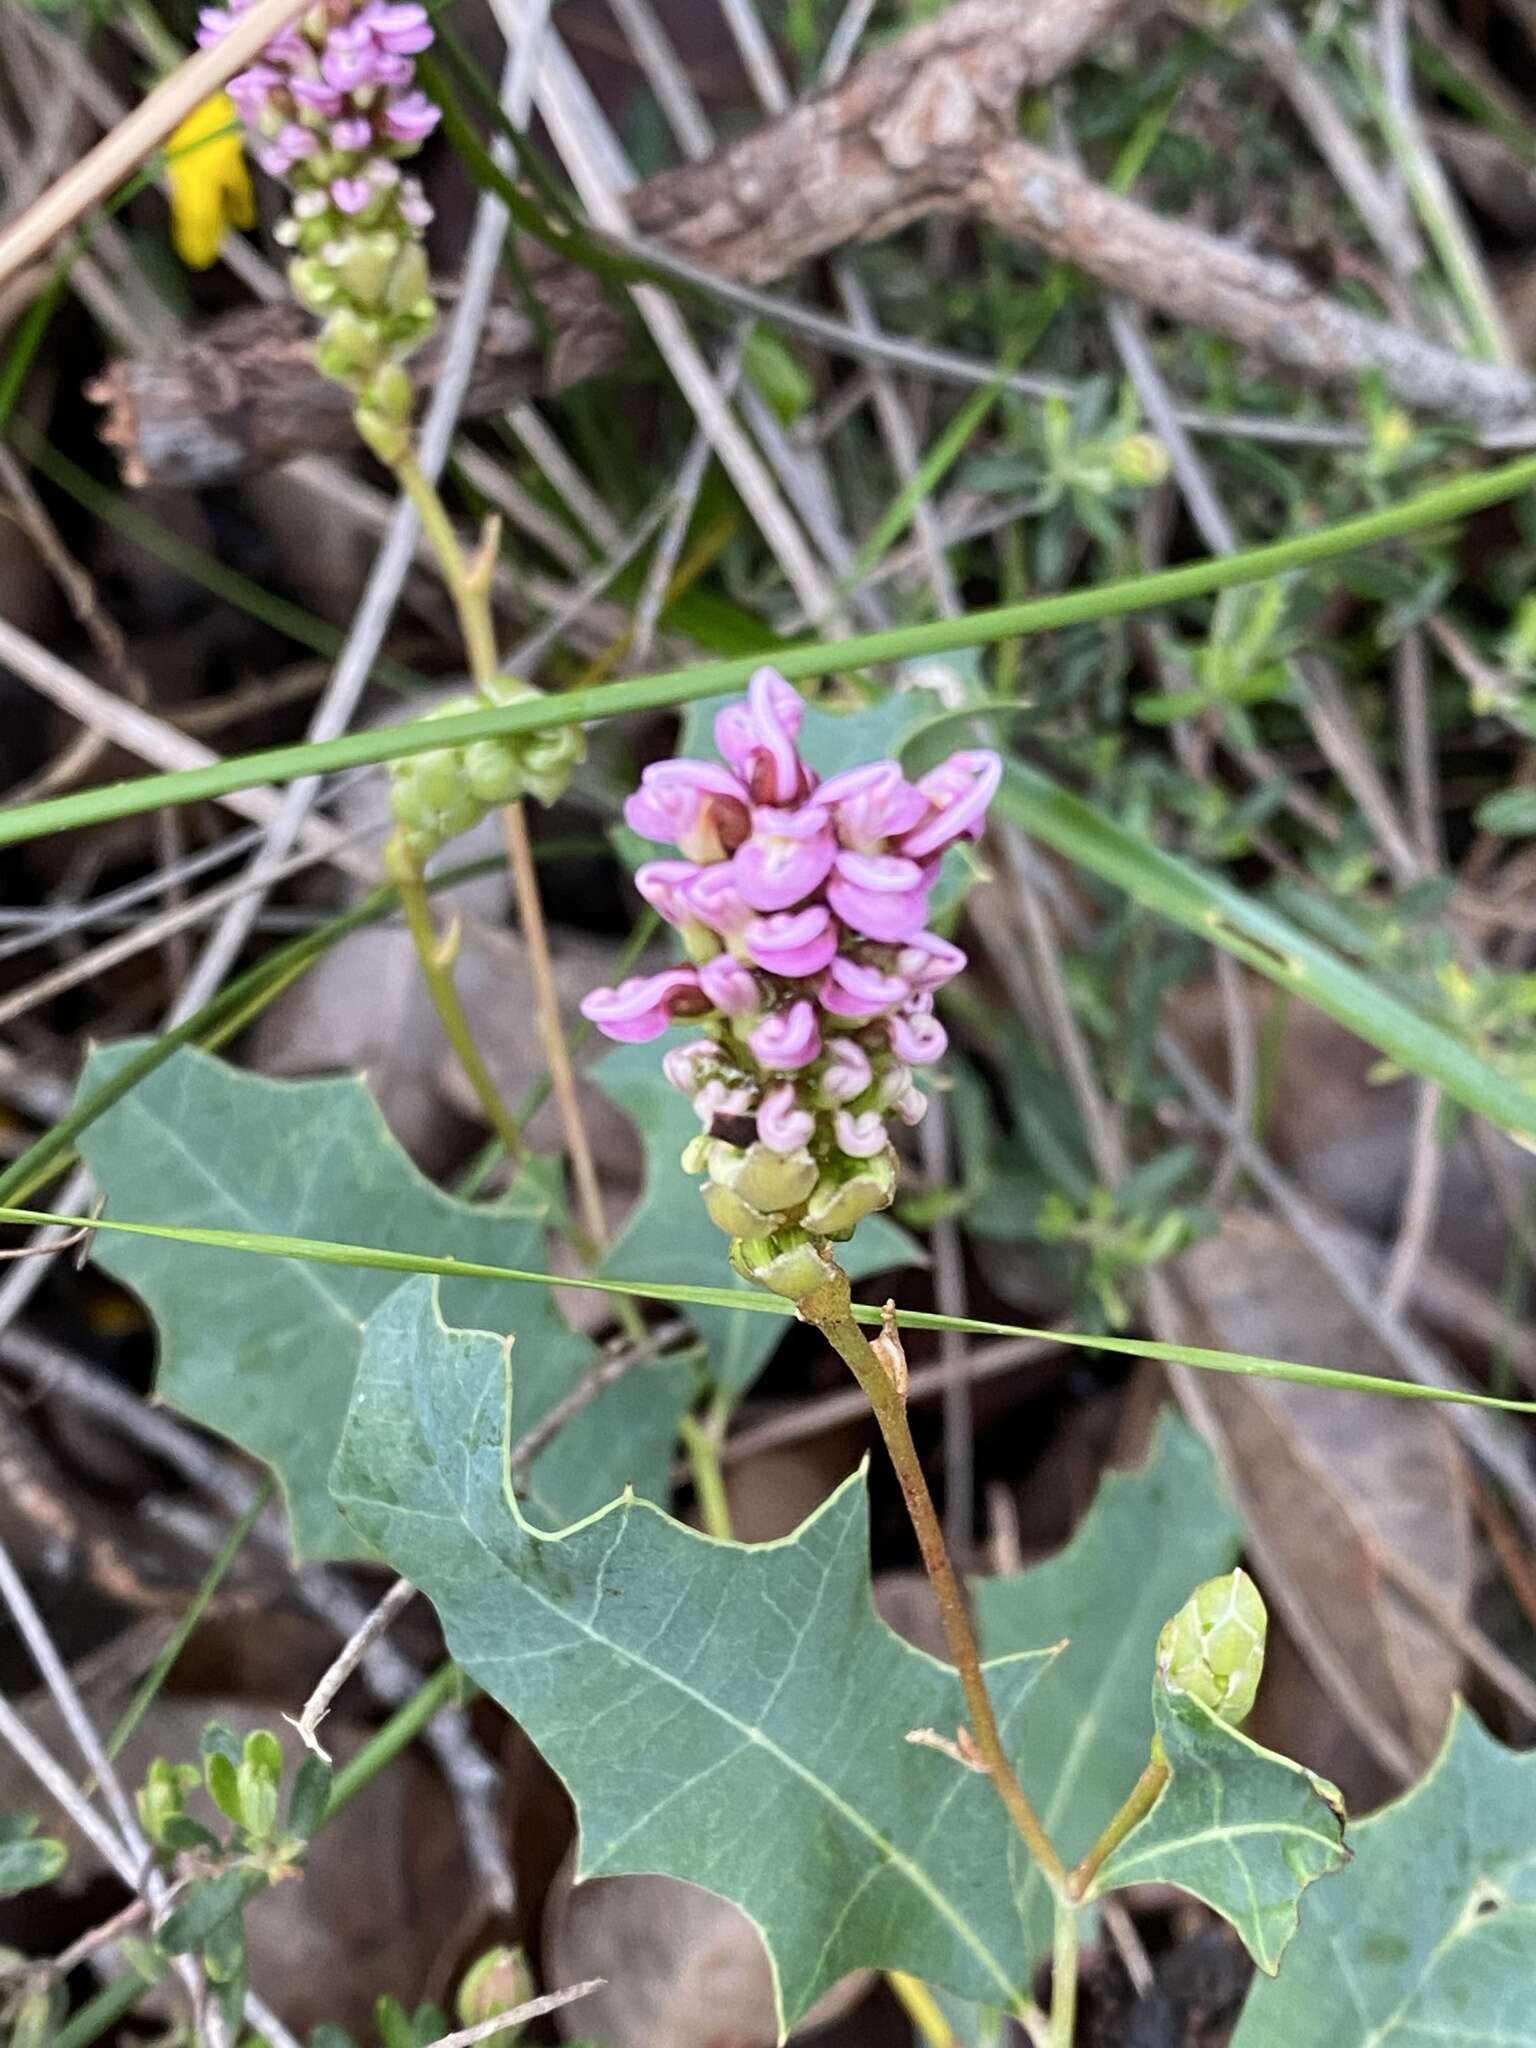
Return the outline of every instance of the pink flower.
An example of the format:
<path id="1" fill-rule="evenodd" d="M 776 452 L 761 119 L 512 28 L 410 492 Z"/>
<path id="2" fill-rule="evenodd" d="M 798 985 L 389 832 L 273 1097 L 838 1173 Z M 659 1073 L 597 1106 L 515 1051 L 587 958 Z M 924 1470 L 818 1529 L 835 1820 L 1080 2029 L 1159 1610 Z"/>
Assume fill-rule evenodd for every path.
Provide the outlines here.
<path id="1" fill-rule="evenodd" d="M 886 1127 L 878 1112 L 871 1110 L 856 1116 L 846 1109 L 838 1109 L 834 1115 L 834 1130 L 839 1148 L 848 1156 L 868 1159 L 883 1150 L 887 1142 Z"/>
<path id="2" fill-rule="evenodd" d="M 401 55 L 413 55 L 428 48 L 433 41 L 433 32 L 425 7 L 402 0 L 400 4 L 387 4 L 387 0 L 371 0 L 358 17 L 382 48 Z"/>
<path id="3" fill-rule="evenodd" d="M 837 851 L 828 814 L 816 804 L 808 804 L 797 810 L 758 808 L 753 811 L 751 836 L 739 847 L 732 864 L 736 883 L 744 899 L 758 911 L 781 910 L 803 900 L 821 885 L 831 868 Z"/>
<path id="4" fill-rule="evenodd" d="M 828 1013 L 842 1018 L 862 1021 L 877 1017 L 909 998 L 911 992 L 908 984 L 900 977 L 888 974 L 871 964 L 840 956 L 832 961 L 820 991 L 820 1004 Z"/>
<path id="5" fill-rule="evenodd" d="M 871 1064 L 863 1049 L 851 1038 L 840 1036 L 833 1040 L 820 1084 L 823 1092 L 835 1102 L 844 1103 L 852 1101 L 869 1087 L 873 1077 Z"/>
<path id="6" fill-rule="evenodd" d="M 722 953 L 703 963 L 698 970 L 699 985 L 713 1006 L 729 1017 L 744 1017 L 757 1013 L 763 1007 L 763 996 L 757 980 L 748 967 L 728 953 Z"/>
<path id="7" fill-rule="evenodd" d="M 922 927 L 927 914 L 927 894 L 923 874 L 916 862 L 892 854 L 870 855 L 846 851 L 837 856 L 833 878 L 828 887 L 826 898 L 837 915 L 857 932 L 876 940 L 895 944 L 913 937 Z"/>
<path id="8" fill-rule="evenodd" d="M 401 195 L 398 202 L 400 216 L 407 226 L 418 232 L 424 231 L 434 218 L 434 209 L 426 199 L 418 182 L 409 178 L 402 181 Z"/>
<path id="9" fill-rule="evenodd" d="M 755 1114 L 756 1094 L 750 1087 L 739 1082 L 734 1085 L 721 1076 L 706 1081 L 693 1098 L 693 1107 L 702 1125 L 708 1130 L 716 1117 L 739 1117 Z"/>
<path id="10" fill-rule="evenodd" d="M 999 756 L 990 750 L 969 750 L 958 752 L 921 779 L 917 787 L 930 804 L 929 818 L 904 836 L 900 849 L 910 857 L 921 858 L 937 853 L 960 837 L 978 838 L 985 822 L 985 813 L 1000 783 L 1003 765 Z"/>
<path id="11" fill-rule="evenodd" d="M 374 188 L 366 178 L 342 177 L 332 180 L 329 190 L 334 203 L 344 214 L 353 215 L 361 213 L 374 198 Z"/>
<path id="12" fill-rule="evenodd" d="M 593 990 L 581 1001 L 581 1012 L 608 1037 L 622 1043 L 644 1043 L 662 1034 L 676 1015 L 700 1014 L 707 1006 L 695 970 L 676 967 L 648 977 L 631 977 L 614 988 Z"/>
<path id="13" fill-rule="evenodd" d="M 795 744 L 804 715 L 804 701 L 785 679 L 766 667 L 756 672 L 749 683 L 745 702 L 726 706 L 715 720 L 714 735 L 718 751 L 734 770 L 756 804 L 783 806 L 797 803 L 816 785 L 813 773 L 800 761 Z"/>
<path id="14" fill-rule="evenodd" d="M 326 83 L 340 93 L 349 93 L 378 82 L 378 52 L 368 30 L 357 22 L 342 24 L 332 29 L 321 56 L 321 73 Z"/>
<path id="15" fill-rule="evenodd" d="M 758 1137 L 763 1144 L 776 1153 L 787 1155 L 808 1144 L 815 1131 L 815 1116 L 800 1106 L 796 1086 L 791 1082 L 784 1082 L 767 1093 L 757 1113 L 756 1124 Z"/>
<path id="16" fill-rule="evenodd" d="M 677 928 L 695 921 L 688 906 L 685 886 L 701 872 L 692 862 L 677 860 L 656 860 L 644 864 L 635 872 L 634 881 L 638 893 L 666 921 Z"/>
<path id="17" fill-rule="evenodd" d="M 360 116 L 351 116 L 334 122 L 330 134 L 331 145 L 338 151 L 355 152 L 367 149 L 373 141 L 373 128 L 368 120 Z"/>
<path id="18" fill-rule="evenodd" d="M 248 124 L 252 123 L 272 90 L 283 82 L 281 74 L 270 65 L 259 62 L 230 78 L 226 90 L 242 117 Z M 213 11 L 206 10 L 204 20 Z"/>
<path id="19" fill-rule="evenodd" d="M 947 1047 L 947 1034 L 938 1019 L 930 1013 L 909 1009 L 890 1017 L 887 1026 L 891 1047 L 899 1059 L 910 1065 L 930 1064 L 940 1058 Z"/>
<path id="20" fill-rule="evenodd" d="M 287 81 L 288 89 L 300 104 L 328 118 L 338 116 L 344 103 L 341 92 L 321 79 L 298 75 Z M 272 77 L 277 83 L 277 73 Z"/>
<path id="21" fill-rule="evenodd" d="M 703 1084 L 706 1078 L 719 1063 L 719 1049 L 711 1040 L 703 1039 L 667 1049 L 662 1058 L 663 1073 L 670 1084 L 682 1093 L 693 1095 Z"/>
<path id="22" fill-rule="evenodd" d="M 404 95 L 384 109 L 383 126 L 391 138 L 402 143 L 418 143 L 431 134 L 441 119 L 441 110 L 419 90 Z"/>
<path id="23" fill-rule="evenodd" d="M 745 840 L 752 827 L 746 793 L 726 770 L 710 763 L 675 760 L 655 763 L 643 771 L 641 788 L 627 800 L 623 811 L 629 827 L 644 837 L 676 845 L 689 859 L 706 864 L 722 860 Z"/>
<path id="24" fill-rule="evenodd" d="M 896 970 L 917 990 L 931 992 L 942 986 L 961 972 L 967 964 L 967 956 L 963 950 L 931 932 L 924 931 L 918 933 L 902 947 L 896 958 Z"/>
<path id="25" fill-rule="evenodd" d="M 872 854 L 883 850 L 886 841 L 914 828 L 926 818 L 929 808 L 927 799 L 904 779 L 896 762 L 882 761 L 848 771 L 819 786 L 816 801 L 833 812 L 837 837 L 844 848 Z"/>
<path id="26" fill-rule="evenodd" d="M 696 870 L 694 878 L 680 891 L 689 915 L 719 936 L 728 939 L 741 935 L 754 918 L 755 913 L 741 896 L 734 879 L 732 863 L 718 863 Z"/>
<path id="27" fill-rule="evenodd" d="M 910 1086 L 894 1104 L 895 1113 L 906 1126 L 914 1127 L 921 1122 L 928 1109 L 928 1098 L 914 1086 Z"/>
<path id="28" fill-rule="evenodd" d="M 820 1037 L 814 1009 L 810 1002 L 802 999 L 794 1002 L 788 1008 L 769 1014 L 753 1029 L 748 1041 L 754 1057 L 768 1071 L 795 1071 L 811 1063 L 820 1052 Z"/>
<path id="29" fill-rule="evenodd" d="M 821 971 L 838 951 L 838 934 L 827 908 L 815 903 L 798 911 L 779 912 L 754 921 L 746 930 L 745 943 L 749 956 L 767 971 L 798 979 Z"/>

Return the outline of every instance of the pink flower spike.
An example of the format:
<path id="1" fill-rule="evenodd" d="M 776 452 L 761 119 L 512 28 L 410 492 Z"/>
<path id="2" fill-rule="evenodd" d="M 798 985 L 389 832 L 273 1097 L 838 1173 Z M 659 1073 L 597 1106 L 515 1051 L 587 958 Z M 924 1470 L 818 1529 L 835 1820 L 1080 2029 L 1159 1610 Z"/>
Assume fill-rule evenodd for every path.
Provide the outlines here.
<path id="1" fill-rule="evenodd" d="M 367 149 L 373 141 L 373 127 L 368 120 L 360 116 L 351 116 L 334 122 L 330 134 L 331 146 L 340 151 L 353 152 Z"/>
<path id="2" fill-rule="evenodd" d="M 653 764 L 643 771 L 641 788 L 626 800 L 624 814 L 629 827 L 644 837 L 677 845 L 687 858 L 706 865 L 726 858 L 749 834 L 751 823 L 746 794 L 734 777 L 716 764 L 673 759 Z"/>
<path id="3" fill-rule="evenodd" d="M 230 79 L 226 88 L 229 96 L 242 116 L 249 121 L 259 109 L 272 89 L 282 83 L 282 77 L 272 66 L 258 62 Z"/>
<path id="4" fill-rule="evenodd" d="M 345 177 L 333 180 L 329 188 L 332 199 L 340 211 L 348 215 L 360 214 L 374 198 L 374 189 L 367 179 Z"/>
<path id="5" fill-rule="evenodd" d="M 898 976 L 888 975 L 876 966 L 839 956 L 832 961 L 820 993 L 821 1006 L 830 1014 L 850 1020 L 863 1021 L 878 1017 L 909 998 L 911 992 L 908 984 Z"/>
<path id="6" fill-rule="evenodd" d="M 741 935 L 756 915 L 738 892 L 730 863 L 717 863 L 710 866 L 696 869 L 693 878 L 679 891 L 689 916 L 723 938 L 729 939 Z"/>
<path id="7" fill-rule="evenodd" d="M 680 928 L 693 921 L 684 893 L 685 885 L 701 872 L 693 863 L 679 860 L 658 860 L 643 864 L 635 873 L 634 879 L 637 892 L 666 922 Z"/>
<path id="8" fill-rule="evenodd" d="M 929 1064 L 941 1058 L 949 1042 L 944 1027 L 934 1015 L 920 1011 L 909 1010 L 890 1017 L 887 1025 L 891 1047 L 900 1059 L 911 1066 Z"/>
<path id="9" fill-rule="evenodd" d="M 631 977 L 614 988 L 593 990 L 580 1004 L 581 1012 L 609 1038 L 622 1043 L 643 1043 L 661 1035 L 677 1014 L 699 1014 L 705 1006 L 696 971 L 678 967 L 647 977 Z"/>
<path id="10" fill-rule="evenodd" d="M 820 1052 L 820 1038 L 814 1009 L 810 1002 L 802 999 L 785 1009 L 766 1016 L 750 1034 L 749 1045 L 758 1062 L 769 1071 L 793 1072 L 810 1064 Z"/>
<path id="11" fill-rule="evenodd" d="M 441 120 L 441 111 L 421 90 L 405 94 L 384 109 L 383 120 L 385 130 L 392 139 L 404 143 L 418 143 L 432 133 Z"/>
<path id="12" fill-rule="evenodd" d="M 837 851 L 828 814 L 815 803 L 796 810 L 757 808 L 752 814 L 752 834 L 737 851 L 732 865 L 738 889 L 751 907 L 764 912 L 788 908 L 818 889 L 831 868 Z"/>
<path id="13" fill-rule="evenodd" d="M 347 94 L 379 81 L 378 54 L 365 32 L 360 43 L 348 44 L 349 29 L 343 27 L 333 30 L 321 60 L 321 71 L 325 82 L 337 92 Z"/>
<path id="14" fill-rule="evenodd" d="M 917 787 L 931 806 L 929 818 L 904 837 L 901 852 L 918 859 L 935 853 L 962 837 L 977 838 L 983 828 L 987 809 L 1000 783 L 1003 762 L 993 751 L 980 749 L 959 751 L 920 780 Z"/>
<path id="15" fill-rule="evenodd" d="M 832 1042 L 820 1083 L 823 1093 L 839 1104 L 850 1102 L 867 1089 L 873 1077 L 870 1061 L 861 1047 L 850 1037 L 837 1037 Z"/>
<path id="16" fill-rule="evenodd" d="M 745 943 L 750 957 L 766 971 L 798 979 L 822 971 L 838 951 L 838 935 L 830 914 L 823 905 L 811 904 L 801 910 L 780 912 L 755 920 L 746 930 Z"/>
<path id="17" fill-rule="evenodd" d="M 842 845 L 858 852 L 877 853 L 883 850 L 886 841 L 912 829 L 928 816 L 928 800 L 905 780 L 897 763 L 883 760 L 844 773 L 819 786 L 816 801 L 833 812 L 837 835 Z"/>
<path id="18" fill-rule="evenodd" d="M 833 877 L 827 888 L 827 900 L 838 916 L 858 933 L 881 942 L 900 943 L 917 935 L 926 919 L 928 895 L 921 870 L 916 863 L 896 855 L 868 855 L 845 851 L 838 856 Z"/>
<path id="19" fill-rule="evenodd" d="M 794 1083 L 786 1081 L 773 1089 L 765 1096 L 757 1113 L 756 1126 L 759 1140 L 771 1150 L 782 1155 L 793 1153 L 809 1142 L 815 1131 L 815 1116 L 800 1106 L 798 1093 Z"/>
<path id="20" fill-rule="evenodd" d="M 834 1130 L 839 1149 L 852 1158 L 870 1158 L 883 1150 L 887 1142 L 886 1127 L 878 1112 L 871 1110 L 856 1116 L 845 1108 L 834 1113 Z"/>
<path id="21" fill-rule="evenodd" d="M 919 933 L 902 948 L 897 957 L 896 969 L 915 989 L 930 992 L 942 986 L 959 974 L 967 965 L 967 956 L 962 949 L 930 932 Z"/>
<path id="22" fill-rule="evenodd" d="M 763 998 L 757 979 L 746 965 L 729 954 L 723 953 L 702 964 L 698 970 L 699 985 L 711 1004 L 728 1017 L 752 1016 L 762 1008 Z"/>
<path id="23" fill-rule="evenodd" d="M 799 759 L 795 744 L 804 714 L 804 702 L 792 686 L 772 669 L 758 670 L 750 680 L 745 702 L 727 705 L 716 718 L 714 733 L 717 749 L 738 775 L 756 804 L 783 806 L 799 802 L 815 785 L 815 776 Z"/>
<path id="24" fill-rule="evenodd" d="M 683 1046 L 671 1047 L 663 1054 L 662 1065 L 663 1073 L 670 1084 L 684 1094 L 692 1096 L 699 1090 L 719 1058 L 719 1050 L 712 1040 L 701 1039 Z"/>

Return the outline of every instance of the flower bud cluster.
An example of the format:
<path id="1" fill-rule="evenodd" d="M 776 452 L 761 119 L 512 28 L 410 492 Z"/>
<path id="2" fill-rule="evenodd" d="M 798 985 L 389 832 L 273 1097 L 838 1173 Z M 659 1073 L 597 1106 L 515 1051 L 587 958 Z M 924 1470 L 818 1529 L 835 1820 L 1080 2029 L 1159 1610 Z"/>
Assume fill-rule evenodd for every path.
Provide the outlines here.
<path id="1" fill-rule="evenodd" d="M 1202 1584 L 1160 1632 L 1157 1649 L 1158 1669 L 1166 1685 L 1199 1698 L 1216 1717 L 1232 1727 L 1241 1725 L 1253 1708 L 1262 1672 L 1267 1638 L 1267 1612 L 1253 1580 L 1239 1568 Z"/>
<path id="2" fill-rule="evenodd" d="M 257 163 L 291 190 L 291 210 L 276 229 L 277 240 L 294 251 L 287 274 L 297 300 L 324 322 L 316 353 L 322 371 L 360 394 L 367 438 L 398 436 L 409 420 L 410 390 L 400 363 L 431 331 L 435 314 L 422 238 L 433 213 L 417 181 L 400 170 L 441 118 L 438 109 L 414 83 L 414 58 L 434 40 L 427 11 L 411 0 L 319 0 L 276 35 L 253 65 L 230 80 L 228 92 L 253 138 Z M 252 0 L 228 0 L 202 10 L 198 41 L 215 43 Z"/>
<path id="3" fill-rule="evenodd" d="M 549 806 L 564 793 L 574 769 L 585 756 L 585 734 L 578 724 L 545 730 L 508 734 L 406 756 L 391 765 L 391 806 L 403 850 L 418 868 L 443 845 L 472 828 L 492 808 L 530 796 Z M 479 695 L 463 694 L 444 701 L 428 716 L 446 718 L 484 709 L 487 703 L 504 706 L 543 696 L 534 686 L 500 675 L 488 681 Z"/>
<path id="4" fill-rule="evenodd" d="M 682 936 L 688 963 L 588 995 L 582 1012 L 613 1040 L 643 1043 L 685 1018 L 703 1034 L 664 1056 L 666 1077 L 690 1098 L 703 1128 L 684 1154 L 685 1167 L 706 1177 L 702 1195 L 712 1219 L 731 1237 L 737 1266 L 777 1286 L 766 1270 L 815 1238 L 845 1240 L 863 1217 L 890 1204 L 897 1174 L 888 1120 L 916 1124 L 927 1106 L 912 1073 L 942 1055 L 947 1037 L 934 1011 L 935 992 L 967 964 L 963 951 L 926 928 L 929 899 L 946 847 L 979 835 L 1002 770 L 996 754 L 960 751 L 914 784 L 889 760 L 820 780 L 797 751 L 804 702 L 783 677 L 764 669 L 752 679 L 745 701 L 724 708 L 714 728 L 722 763 L 673 759 L 648 767 L 625 812 L 632 830 L 675 847 L 680 857 L 651 861 L 635 875 L 638 890 Z"/>

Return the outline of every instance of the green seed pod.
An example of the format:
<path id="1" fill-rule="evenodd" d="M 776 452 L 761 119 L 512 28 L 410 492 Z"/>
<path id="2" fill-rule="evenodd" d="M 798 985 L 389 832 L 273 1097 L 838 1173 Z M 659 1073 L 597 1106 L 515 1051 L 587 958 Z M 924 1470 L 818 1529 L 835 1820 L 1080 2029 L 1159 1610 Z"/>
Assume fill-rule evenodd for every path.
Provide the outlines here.
<path id="1" fill-rule="evenodd" d="M 1220 1720 L 1238 1727 L 1252 1710 L 1262 1672 L 1267 1628 L 1267 1611 L 1254 1583 L 1241 1569 L 1203 1583 L 1160 1632 L 1157 1649 L 1158 1671 L 1165 1685 L 1200 1699 Z"/>
<path id="2" fill-rule="evenodd" d="M 312 256 L 301 256 L 291 261 L 286 271 L 293 295 L 305 309 L 317 313 L 327 312 L 339 296 L 337 283 L 334 276 L 324 263 Z"/>
<path id="3" fill-rule="evenodd" d="M 725 1187 L 709 1180 L 700 1191 L 710 1219 L 732 1239 L 758 1239 L 770 1236 L 781 1223 L 780 1217 L 759 1210 Z"/>
<path id="4" fill-rule="evenodd" d="M 471 743 L 463 752 L 463 772 L 465 785 L 478 800 L 486 804 L 504 804 L 512 801 L 523 793 L 524 781 L 521 762 L 514 748 L 505 740 L 489 739 Z"/>
<path id="5" fill-rule="evenodd" d="M 455 2001 L 457 2016 L 463 2028 L 480 2026 L 528 2002 L 534 1995 L 531 1971 L 521 1947 L 503 1945 L 491 1948 L 470 1965 L 460 1983 Z M 519 2037 L 516 2032 L 496 2037 L 508 2045 Z"/>
<path id="6" fill-rule="evenodd" d="M 894 1197 L 897 1175 L 897 1161 L 894 1149 L 889 1146 L 869 1160 L 847 1163 L 852 1170 L 841 1176 L 828 1172 L 822 1174 L 801 1217 L 806 1229 L 815 1235 L 841 1241 L 851 1236 L 858 1223 L 865 1217 L 889 1206 Z"/>
<path id="7" fill-rule="evenodd" d="M 801 1300 L 827 1280 L 827 1268 L 806 1232 L 797 1228 L 762 1239 L 734 1239 L 730 1247 L 730 1260 L 740 1276 L 790 1299 Z"/>
<path id="8" fill-rule="evenodd" d="M 586 756 L 586 735 L 579 726 L 569 726 L 548 731 L 517 736 L 524 780 L 529 792 L 547 807 L 564 794 L 574 770 Z"/>
<path id="9" fill-rule="evenodd" d="M 810 1195 L 818 1180 L 818 1166 L 804 1147 L 788 1155 L 779 1154 L 757 1140 L 742 1150 L 718 1140 L 711 1150 L 708 1168 L 711 1181 L 735 1194 L 762 1212 L 786 1212 L 799 1207 Z"/>

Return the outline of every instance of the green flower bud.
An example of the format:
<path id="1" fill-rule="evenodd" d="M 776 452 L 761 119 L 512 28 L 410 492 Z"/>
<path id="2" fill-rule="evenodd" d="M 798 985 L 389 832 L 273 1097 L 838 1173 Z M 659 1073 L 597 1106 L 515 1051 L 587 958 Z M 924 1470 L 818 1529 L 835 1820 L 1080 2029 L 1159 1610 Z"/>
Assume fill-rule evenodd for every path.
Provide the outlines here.
<path id="1" fill-rule="evenodd" d="M 290 262 L 287 269 L 288 281 L 295 297 L 304 308 L 315 313 L 325 312 L 333 305 L 339 295 L 337 281 L 327 266 L 316 257 L 300 256 Z"/>
<path id="2" fill-rule="evenodd" d="M 772 1234 L 780 1220 L 777 1216 L 760 1211 L 727 1188 L 709 1180 L 701 1191 L 706 1210 L 713 1222 L 732 1239 L 761 1239 Z"/>
<path id="3" fill-rule="evenodd" d="M 797 1208 L 808 1198 L 818 1182 L 818 1167 L 805 1147 L 785 1156 L 756 1140 L 743 1150 L 717 1140 L 712 1147 L 707 1169 L 712 1182 L 731 1191 L 763 1212 L 784 1212 Z"/>
<path id="4" fill-rule="evenodd" d="M 410 422 L 414 395 L 409 376 L 399 363 L 384 363 L 375 370 L 362 396 L 363 400 L 380 419 L 391 421 L 403 426 Z"/>
<path id="5" fill-rule="evenodd" d="M 384 303 L 388 311 L 409 321 L 414 329 L 422 321 L 424 307 L 428 327 L 435 319 L 436 309 L 430 293 L 430 280 L 425 253 L 421 245 L 413 240 L 396 246 L 397 252 L 388 274 L 384 290 Z"/>
<path id="6" fill-rule="evenodd" d="M 586 735 L 579 726 L 574 725 L 519 736 L 523 779 L 529 793 L 547 806 L 558 800 L 568 786 L 571 774 L 586 756 Z"/>
<path id="7" fill-rule="evenodd" d="M 1241 1569 L 1202 1584 L 1158 1635 L 1157 1668 L 1165 1685 L 1200 1699 L 1220 1720 L 1238 1727 L 1252 1710 L 1262 1672 L 1267 1628 L 1267 1611 L 1254 1583 Z"/>
<path id="8" fill-rule="evenodd" d="M 524 783 L 521 764 L 514 748 L 505 740 L 489 739 L 471 743 L 463 752 L 463 771 L 465 783 L 478 800 L 486 804 L 504 804 L 512 801 L 523 793 Z"/>
<path id="9" fill-rule="evenodd" d="M 1145 433 L 1133 433 L 1114 443 L 1109 461 L 1116 481 L 1126 486 L 1147 487 L 1163 482 L 1169 473 L 1170 459 L 1164 444 L 1155 436 Z"/>
<path id="10" fill-rule="evenodd" d="M 457 2017 L 464 2028 L 482 2025 L 528 2002 L 534 1995 L 532 1975 L 522 1949 L 514 1946 L 494 1946 L 472 1963 L 461 1981 L 455 2001 Z M 519 2037 L 511 2033 L 496 2038 L 508 2043 Z"/>
<path id="11" fill-rule="evenodd" d="M 827 1280 L 827 1269 L 806 1231 L 796 1228 L 766 1238 L 733 1240 L 730 1249 L 731 1264 L 740 1276 L 792 1300 L 801 1300 Z"/>
<path id="12" fill-rule="evenodd" d="M 841 1241 L 851 1236 L 858 1223 L 866 1216 L 889 1206 L 894 1197 L 897 1177 L 897 1157 L 890 1146 L 869 1160 L 846 1162 L 850 1171 L 840 1177 L 830 1172 L 822 1174 L 801 1218 L 806 1229 L 815 1235 Z"/>

